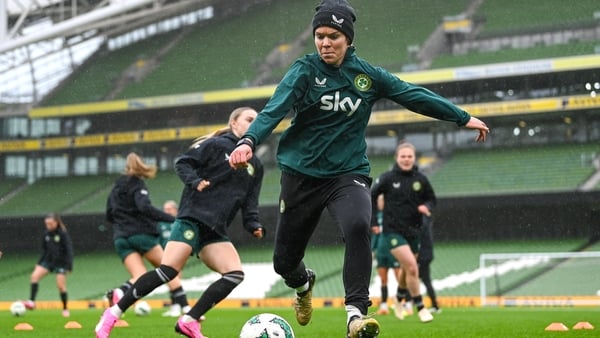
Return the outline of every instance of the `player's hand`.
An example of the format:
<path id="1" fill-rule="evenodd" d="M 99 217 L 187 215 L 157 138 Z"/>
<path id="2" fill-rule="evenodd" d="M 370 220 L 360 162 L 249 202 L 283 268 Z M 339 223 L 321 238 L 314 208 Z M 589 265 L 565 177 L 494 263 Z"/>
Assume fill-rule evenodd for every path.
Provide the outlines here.
<path id="1" fill-rule="evenodd" d="M 253 236 L 259 239 L 262 239 L 264 235 L 264 228 L 261 227 L 253 231 Z"/>
<path id="2" fill-rule="evenodd" d="M 429 209 L 426 205 L 423 204 L 418 206 L 418 211 L 422 214 L 428 217 L 432 216 L 431 215 L 431 213 Z"/>
<path id="3" fill-rule="evenodd" d="M 241 144 L 235 148 L 230 155 L 229 160 L 230 165 L 233 169 L 246 168 L 248 165 L 248 161 L 253 157 L 253 153 L 252 149 L 249 145 L 245 144 Z"/>
<path id="4" fill-rule="evenodd" d="M 467 124 L 464 126 L 471 129 L 476 129 L 480 132 L 476 138 L 476 142 L 485 142 L 487 136 L 490 131 L 489 127 L 482 121 L 479 119 L 475 117 L 471 117 Z"/>
<path id="5" fill-rule="evenodd" d="M 198 183 L 197 190 L 201 192 L 202 191 L 210 185 L 210 182 L 206 180 L 202 180 L 199 184 Z"/>
<path id="6" fill-rule="evenodd" d="M 371 231 L 372 229 L 373 234 L 380 234 L 381 232 L 381 226 L 377 225 L 373 225 L 375 226 L 371 226 Z"/>

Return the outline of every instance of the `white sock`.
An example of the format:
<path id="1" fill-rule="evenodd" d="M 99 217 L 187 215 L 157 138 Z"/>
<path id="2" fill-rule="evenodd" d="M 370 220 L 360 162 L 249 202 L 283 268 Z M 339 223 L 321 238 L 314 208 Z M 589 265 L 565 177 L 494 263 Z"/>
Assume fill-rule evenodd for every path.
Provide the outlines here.
<path id="1" fill-rule="evenodd" d="M 116 304 L 111 307 L 110 306 L 110 311 L 115 317 L 120 318 L 123 313 L 123 311 L 119 308 L 117 304 Z"/>
<path id="2" fill-rule="evenodd" d="M 349 324 L 351 319 L 352 318 L 356 316 L 360 317 L 361 319 L 362 315 L 358 308 L 352 305 L 346 305 L 345 307 L 347 314 L 347 324 Z"/>
<path id="3" fill-rule="evenodd" d="M 308 280 L 305 284 L 295 289 L 297 293 L 301 293 L 307 291 L 309 288 L 309 284 Z"/>
<path id="4" fill-rule="evenodd" d="M 185 323 L 191 322 L 196 320 L 190 316 L 186 314 L 182 316 L 182 321 Z"/>

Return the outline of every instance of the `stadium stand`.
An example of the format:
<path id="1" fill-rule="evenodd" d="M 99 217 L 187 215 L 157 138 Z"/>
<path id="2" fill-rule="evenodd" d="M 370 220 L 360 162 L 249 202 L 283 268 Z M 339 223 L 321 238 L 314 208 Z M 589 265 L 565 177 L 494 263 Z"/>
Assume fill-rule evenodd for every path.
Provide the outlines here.
<path id="1" fill-rule="evenodd" d="M 151 56 L 153 52 L 163 46 L 172 39 L 176 32 L 170 32 L 146 40 L 142 40 L 136 43 L 126 47 L 112 51 L 104 49 L 98 52 L 75 72 L 70 77 L 64 84 L 58 88 L 45 99 L 41 104 L 50 106 L 76 103 L 102 101 L 106 99 L 119 80 L 123 73 L 132 65 L 134 65 L 141 59 Z"/>
<path id="2" fill-rule="evenodd" d="M 431 181 L 439 196 L 444 196 L 517 193 L 540 192 L 574 191 L 594 173 L 595 169 L 590 162 L 581 160 L 591 154 L 597 153 L 599 149 L 597 144 L 567 145 L 527 147 L 496 149 L 492 151 L 482 150 L 456 151 L 448 161 L 432 174 Z"/>
<path id="3" fill-rule="evenodd" d="M 251 82 L 257 75 L 257 67 L 272 49 L 291 43 L 302 35 L 304 26 L 308 30 L 314 4 L 312 0 L 278 1 L 266 7 L 258 7 L 251 9 L 242 17 L 211 25 L 201 25 L 186 33 L 179 43 L 162 56 L 156 68 L 145 77 L 126 86 L 122 92 L 114 97 L 118 99 L 163 95 L 242 87 Z M 356 44 L 362 56 L 377 65 L 383 65 L 394 71 L 400 71 L 403 64 L 411 62 L 407 50 L 408 46 L 418 44 L 425 40 L 446 13 L 459 13 L 468 4 L 467 0 L 448 2 L 439 0 L 431 1 L 425 6 L 398 6 L 395 1 L 385 0 L 379 7 L 360 2 L 355 5 L 360 17 Z M 122 73 L 142 57 L 149 57 L 174 37 L 174 33 L 162 35 L 110 52 L 104 50 L 75 74 L 64 88 L 57 91 L 42 104 L 45 106 L 60 104 L 95 101 L 103 99 Z M 273 70 L 272 83 L 278 82 L 287 66 Z M 306 48 L 293 57 L 314 51 L 313 42 L 305 41 Z"/>
<path id="4" fill-rule="evenodd" d="M 493 1 L 483 1 L 476 14 L 484 18 L 485 22 L 480 34 L 483 36 L 502 35 L 509 33 L 514 36 L 516 32 L 531 31 L 544 31 L 548 32 L 558 27 L 572 27 L 584 24 L 589 24 L 595 22 L 594 12 L 599 10 L 597 1 L 591 0 L 582 0 L 578 1 L 576 6 L 564 6 L 564 2 L 557 0 L 548 0 L 544 2 L 544 9 L 555 8 L 560 8 L 560 11 L 547 10 L 543 10 L 538 2 L 524 1 L 517 3 L 512 3 Z"/>
<path id="5" fill-rule="evenodd" d="M 96 176 L 53 177 L 45 178 L 38 180 L 33 184 L 29 185 L 19 193 L 4 201 L 0 206 L 0 214 L 4 216 L 33 215 L 43 215 L 52 211 L 61 211 L 88 197 L 93 195 L 112 181 L 111 177 L 107 175 L 100 175 Z M 106 197 L 104 197 L 104 202 L 103 206 L 105 206 Z"/>
<path id="6" fill-rule="evenodd" d="M 524 2 L 517 4 L 509 4 L 505 2 L 491 1 L 481 1 L 472 18 L 474 28 L 471 33 L 462 35 L 451 47 L 453 53 L 446 53 L 436 56 L 431 64 L 431 68 L 449 67 L 478 64 L 527 60 L 538 58 L 591 54 L 595 53 L 598 39 L 597 20 L 594 13 L 598 12 L 597 2 L 592 0 L 579 1 L 577 5 L 565 7 L 560 1 L 552 0 L 544 3 L 545 8 L 562 8 L 558 11 L 540 10 L 539 4 L 534 2 Z"/>
<path id="7" fill-rule="evenodd" d="M 507 148 L 488 150 L 467 150 L 454 152 L 451 157 L 433 165 L 438 168 L 428 175 L 439 197 L 466 196 L 544 192 L 576 191 L 596 170 L 588 159 L 600 150 L 596 144 L 565 145 Z M 104 212 L 106 198 L 116 175 L 103 175 L 101 176 L 84 176 L 69 178 L 48 178 L 37 181 L 12 198 L 0 204 L 0 215 L 39 215 L 51 210 L 77 214 L 96 213 Z M 171 199 L 178 201 L 182 188 L 182 183 L 173 171 L 160 171 L 155 178 L 147 181 L 153 203 L 160 207 L 164 201 Z M 276 205 L 278 201 L 280 171 L 275 168 L 266 169 L 260 201 L 260 205 Z M 371 156 L 372 177 L 376 178 L 393 165 L 393 156 Z M 14 189 L 22 180 L 7 180 Z M 38 199 L 48 200 L 48 203 L 37 203 Z M 7 192 L 12 189 L 3 187 Z"/>
<path id="8" fill-rule="evenodd" d="M 25 179 L 15 178 L 9 178 L 11 179 L 6 179 L 2 181 L 2 185 L 0 185 L 0 204 L 4 202 L 5 198 L 12 193 L 18 192 L 16 191 L 25 184 L 26 184 L 26 180 Z"/>
<path id="9" fill-rule="evenodd" d="M 106 100 L 110 97 L 125 98 L 187 93 L 222 88 L 237 88 L 245 86 L 257 76 L 257 68 L 273 50 L 281 50 L 302 37 L 312 14 L 313 0 L 277 1 L 268 5 L 252 7 L 242 16 L 159 35 L 113 51 L 104 49 L 77 70 L 68 80 L 42 103 L 47 106 Z M 591 168 L 575 167 L 567 160 L 550 163 L 550 157 L 574 159 L 568 146 L 549 146 L 544 148 L 510 149 L 489 149 L 479 152 L 458 152 L 443 162 L 432 178 L 440 196 L 537 191 L 574 191 L 591 173 Z M 375 64 L 380 64 L 396 72 L 408 64 L 416 62 L 415 56 L 408 52 L 410 46 L 422 46 L 440 26 L 442 18 L 459 15 L 478 2 L 432 0 L 418 6 L 399 6 L 395 0 L 382 0 L 378 7 L 366 2 L 357 2 L 355 6 L 360 19 L 356 43 L 361 55 Z M 8 200 L 0 202 L 0 211 L 3 215 L 36 214 L 47 211 L 47 207 L 74 213 L 98 212 L 103 209 L 106 184 L 96 184 L 108 178 L 102 177 L 77 177 L 73 179 L 47 178 L 36 182 Z M 478 37 L 500 36 L 559 29 L 572 25 L 584 26 L 592 21 L 589 17 L 596 10 L 594 1 L 582 0 L 579 5 L 559 13 L 539 12 L 537 5 L 528 3 L 512 4 L 484 1 L 474 8 L 474 18 L 485 18 Z M 547 56 L 592 54 L 596 41 L 570 41 L 568 45 L 535 45 L 520 49 L 506 48 L 494 53 L 471 52 L 462 56 L 441 55 L 434 59 L 432 67 L 469 65 L 498 61 L 529 60 Z M 178 199 L 180 182 L 170 171 L 149 182 L 155 204 L 167 199 Z M 54 186 L 70 192 L 42 210 L 35 210 L 39 203 L 26 208 L 15 206 L 20 202 L 34 201 L 36 193 Z M 277 201 L 279 173 L 275 168 L 266 172 L 261 204 L 273 204 Z M 120 91 L 115 92 L 115 86 L 133 66 L 143 67 L 144 60 L 155 59 L 158 63 L 134 81 L 123 84 Z M 484 182 L 485 188 L 465 185 L 460 178 L 472 167 L 474 155 L 480 164 L 490 163 L 488 168 L 478 170 L 481 175 L 472 181 Z M 390 167 L 392 156 L 371 157 L 374 177 Z M 539 168 L 544 168 L 544 174 L 522 181 L 510 177 L 510 165 L 529 175 Z M 5 196 L 16 188 L 3 183 L 0 196 Z M 537 13 L 534 19 L 517 17 L 513 13 Z M 276 82 L 285 67 L 273 70 L 272 81 Z M 308 40 L 300 54 L 313 50 L 312 42 Z M 547 7 L 563 5 L 558 0 L 550 0 Z M 557 172 L 567 173 L 568 181 Z M 53 185 L 46 181 L 60 182 Z"/>

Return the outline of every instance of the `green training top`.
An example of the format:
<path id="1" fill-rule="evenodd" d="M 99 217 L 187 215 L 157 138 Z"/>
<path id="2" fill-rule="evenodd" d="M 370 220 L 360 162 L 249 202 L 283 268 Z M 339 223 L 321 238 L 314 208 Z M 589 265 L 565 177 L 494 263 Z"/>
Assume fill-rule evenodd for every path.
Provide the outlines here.
<path id="1" fill-rule="evenodd" d="M 462 127 L 470 120 L 470 115 L 442 97 L 425 88 L 405 82 L 383 68 L 373 66 L 355 54 L 355 47 L 349 47 L 342 64 L 339 68 L 324 63 L 317 53 L 307 55 L 295 61 L 277 87 L 273 95 L 250 127 L 245 136 L 251 138 L 256 146 L 266 139 L 285 116 L 292 110 L 293 114 L 291 125 L 281 136 L 277 153 L 280 169 L 285 172 L 321 178 L 330 178 L 349 173 L 370 175 L 370 165 L 366 155 L 365 131 L 375 102 L 382 98 L 387 98 L 412 111 L 437 119 L 454 122 Z"/>

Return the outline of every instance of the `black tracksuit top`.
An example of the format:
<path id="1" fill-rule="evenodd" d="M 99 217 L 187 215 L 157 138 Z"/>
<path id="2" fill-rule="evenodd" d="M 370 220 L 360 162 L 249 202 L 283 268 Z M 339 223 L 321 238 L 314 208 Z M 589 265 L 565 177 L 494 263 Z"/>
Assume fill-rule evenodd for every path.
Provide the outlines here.
<path id="1" fill-rule="evenodd" d="M 226 236 L 227 227 L 231 224 L 237 212 L 241 209 L 243 225 L 247 231 L 252 232 L 262 226 L 259 222 L 258 202 L 263 176 L 263 167 L 259 159 L 255 156 L 250 160 L 247 168 L 234 170 L 229 166 L 229 157 L 239 139 L 233 133 L 228 133 L 218 136 L 212 137 L 192 148 L 176 159 L 175 168 L 177 174 L 185 185 L 181 198 L 178 218 L 190 220 L 210 227 L 220 234 Z M 202 191 L 197 191 L 197 186 L 203 180 L 209 181 L 210 185 Z"/>
<path id="2" fill-rule="evenodd" d="M 417 209 L 418 205 L 424 204 L 432 211 L 436 203 L 436 197 L 432 187 L 427 177 L 418 171 L 416 167 L 409 171 L 402 171 L 396 163 L 391 170 L 384 173 L 376 180 L 372 188 L 373 215 L 376 215 L 377 202 L 377 195 L 384 194 L 383 233 L 399 233 L 408 238 L 416 237 L 422 224 L 423 216 Z M 372 221 L 373 225 L 377 224 L 376 217 Z"/>
<path id="3" fill-rule="evenodd" d="M 113 224 L 113 239 L 126 238 L 133 235 L 140 234 L 145 234 L 158 235 L 157 223 L 160 221 L 173 222 L 175 218 L 152 205 L 149 196 L 148 190 L 142 178 L 133 176 L 124 175 L 118 178 L 108 198 L 107 203 L 106 217 L 107 221 Z"/>
<path id="4" fill-rule="evenodd" d="M 73 251 L 72 242 L 68 233 L 58 227 L 56 230 L 50 231 L 46 230 L 44 234 L 42 244 L 43 252 L 38 261 L 38 264 L 44 262 L 49 263 L 52 268 L 62 267 L 69 271 L 73 271 Z"/>

